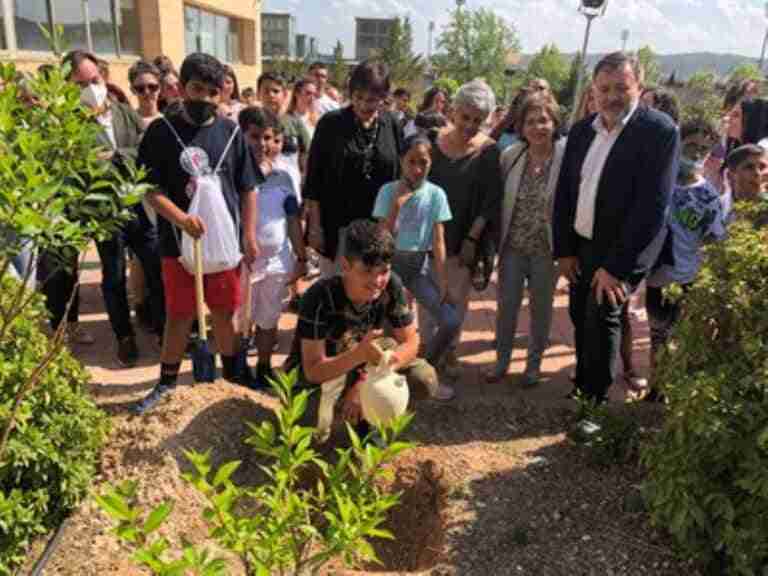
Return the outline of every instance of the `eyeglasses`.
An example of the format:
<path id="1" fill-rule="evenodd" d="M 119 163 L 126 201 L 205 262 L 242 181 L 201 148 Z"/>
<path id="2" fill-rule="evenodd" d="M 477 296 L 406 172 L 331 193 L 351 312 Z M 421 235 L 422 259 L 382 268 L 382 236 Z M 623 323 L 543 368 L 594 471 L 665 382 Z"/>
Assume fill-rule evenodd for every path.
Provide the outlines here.
<path id="1" fill-rule="evenodd" d="M 153 84 L 149 84 L 137 85 L 133 86 L 134 92 L 138 94 L 144 94 L 149 93 L 153 94 L 159 92 L 159 84 Z"/>

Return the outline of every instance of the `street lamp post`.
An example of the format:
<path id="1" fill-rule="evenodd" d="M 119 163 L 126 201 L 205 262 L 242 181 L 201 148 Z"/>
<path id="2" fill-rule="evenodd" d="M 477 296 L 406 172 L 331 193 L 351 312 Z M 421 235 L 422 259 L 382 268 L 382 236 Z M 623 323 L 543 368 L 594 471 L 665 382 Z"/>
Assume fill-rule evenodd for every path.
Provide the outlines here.
<path id="1" fill-rule="evenodd" d="M 761 73 L 763 72 L 766 52 L 766 48 L 768 44 L 768 27 L 764 36 L 763 42 L 759 64 L 759 68 Z M 766 17 L 768 20 L 768 2 L 765 2 L 765 9 Z"/>
<path id="2" fill-rule="evenodd" d="M 629 29 L 624 29 L 621 34 L 622 46 L 622 52 L 626 52 L 627 48 L 627 44 L 630 36 L 630 32 Z"/>
<path id="3" fill-rule="evenodd" d="M 608 0 L 580 0 L 580 5 L 578 11 L 584 15 L 587 21 L 581 54 L 581 63 L 578 73 L 576 90 L 574 96 L 574 107 L 571 116 L 571 125 L 575 122 L 576 116 L 578 112 L 575 105 L 579 98 L 584 80 L 584 68 L 586 64 L 587 52 L 592 22 L 596 18 L 603 15 L 607 7 Z"/>

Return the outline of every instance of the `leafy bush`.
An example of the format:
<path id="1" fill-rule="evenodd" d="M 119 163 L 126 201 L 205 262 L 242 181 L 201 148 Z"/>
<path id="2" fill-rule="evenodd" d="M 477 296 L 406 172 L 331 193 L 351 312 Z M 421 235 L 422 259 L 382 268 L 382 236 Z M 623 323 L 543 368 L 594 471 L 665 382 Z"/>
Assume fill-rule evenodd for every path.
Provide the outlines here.
<path id="1" fill-rule="evenodd" d="M 5 454 L 0 467 L 0 575 L 11 574 L 14 566 L 23 560 L 30 540 L 57 525 L 68 512 L 74 508 L 85 494 L 95 472 L 98 453 L 107 432 L 106 416 L 93 405 L 85 389 L 89 376 L 85 369 L 66 352 L 62 351 L 53 358 L 41 374 L 34 394 L 27 395 L 21 402 L 16 412 L 14 432 L 8 437 Z M 19 387 L 28 380 L 50 350 L 52 343 L 39 329 L 45 312 L 40 298 L 35 298 L 30 306 L 14 319 L 0 345 L 0 429 L 4 428 L 11 415 Z M 1 284 L 0 307 L 7 308 L 18 283 L 6 277 Z"/>
<path id="2" fill-rule="evenodd" d="M 667 529 L 685 552 L 709 562 L 726 565 L 729 574 L 758 575 L 768 563 L 768 385 L 768 316 L 765 311 L 768 298 L 768 230 L 753 225 L 754 213 L 731 225 L 727 241 L 707 248 L 706 264 L 694 286 L 685 296 L 683 317 L 675 330 L 671 347 L 660 355 L 658 366 L 659 385 L 670 403 L 664 430 L 643 450 L 642 460 L 650 472 L 645 490 L 654 523 Z"/>
<path id="3" fill-rule="evenodd" d="M 262 467 L 269 479 L 264 484 L 246 487 L 236 486 L 230 478 L 241 463 L 233 460 L 212 471 L 209 453 L 187 452 L 195 471 L 183 476 L 208 502 L 202 516 L 210 529 L 210 537 L 239 556 L 250 574 L 259 576 L 316 574 L 330 559 L 341 558 L 350 566 L 377 559 L 369 538 L 393 538 L 383 527 L 388 511 L 399 502 L 400 494 L 386 494 L 379 481 L 389 474 L 383 466 L 412 445 L 396 440 L 410 422 L 410 416 L 403 417 L 377 431 L 379 446 L 360 438 L 351 427 L 347 426 L 352 446 L 343 450 L 338 448 L 335 462 L 326 461 L 311 445 L 314 428 L 299 425 L 306 408 L 310 390 L 295 392 L 296 371 L 289 376 L 281 375 L 272 385 L 282 401 L 277 413 L 277 428 L 269 421 L 249 425 L 254 433 L 245 442 L 271 463 Z M 181 552 L 171 560 L 166 557 L 171 545 L 166 539 L 155 534 L 172 511 L 173 502 L 165 502 L 147 513 L 135 501 L 137 485 L 128 481 L 117 487 L 108 487 L 96 499 L 101 508 L 118 524 L 114 533 L 134 552 L 133 560 L 160 576 L 187 574 L 214 576 L 227 573 L 227 564 L 221 558 L 211 559 L 207 550 L 200 551 L 191 543 L 181 542 Z"/>

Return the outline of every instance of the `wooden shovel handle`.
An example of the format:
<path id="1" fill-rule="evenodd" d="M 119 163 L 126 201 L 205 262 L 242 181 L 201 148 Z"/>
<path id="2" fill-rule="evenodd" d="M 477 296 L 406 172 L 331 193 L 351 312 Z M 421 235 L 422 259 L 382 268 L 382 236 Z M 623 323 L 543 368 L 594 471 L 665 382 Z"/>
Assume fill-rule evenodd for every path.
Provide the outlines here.
<path id="1" fill-rule="evenodd" d="M 199 329 L 198 332 L 201 340 L 207 340 L 207 330 L 204 300 L 204 287 L 202 261 L 202 248 L 200 238 L 195 238 L 194 243 L 195 282 L 195 291 Z"/>

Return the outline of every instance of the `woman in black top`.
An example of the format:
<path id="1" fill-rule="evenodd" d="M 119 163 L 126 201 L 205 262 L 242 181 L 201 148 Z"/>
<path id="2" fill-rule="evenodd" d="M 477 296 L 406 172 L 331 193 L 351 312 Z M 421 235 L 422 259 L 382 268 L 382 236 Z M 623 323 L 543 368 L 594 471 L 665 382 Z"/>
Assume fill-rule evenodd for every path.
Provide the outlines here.
<path id="1" fill-rule="evenodd" d="M 354 220 L 364 218 L 370 220 L 378 191 L 385 184 L 399 178 L 399 150 L 401 143 L 401 132 L 393 115 L 380 112 L 381 104 L 390 89 L 390 74 L 386 64 L 369 60 L 361 63 L 352 71 L 349 81 L 350 105 L 342 109 L 326 113 L 319 121 L 310 150 L 304 188 L 308 211 L 308 240 L 310 245 L 324 257 L 320 267 L 325 277 L 335 273 L 333 263 L 343 250 L 343 230 Z"/>
<path id="2" fill-rule="evenodd" d="M 495 141 L 484 134 L 481 128 L 495 108 L 495 97 L 490 87 L 480 79 L 461 86 L 454 100 L 453 124 L 440 131 L 433 147 L 432 167 L 428 179 L 445 190 L 453 218 L 444 225 L 447 256 L 446 266 L 449 288 L 449 300 L 456 308 L 462 323 L 466 315 L 472 284 L 472 271 L 475 267 L 484 234 L 491 234 L 491 225 L 499 214 L 503 188 L 500 167 L 500 154 Z M 435 330 L 434 324 L 426 314 L 420 314 L 419 323 L 423 342 L 428 342 Z M 455 375 L 457 366 L 455 348 L 460 337 L 460 332 L 454 343 L 454 348 L 445 357 L 444 373 L 449 376 Z"/>

